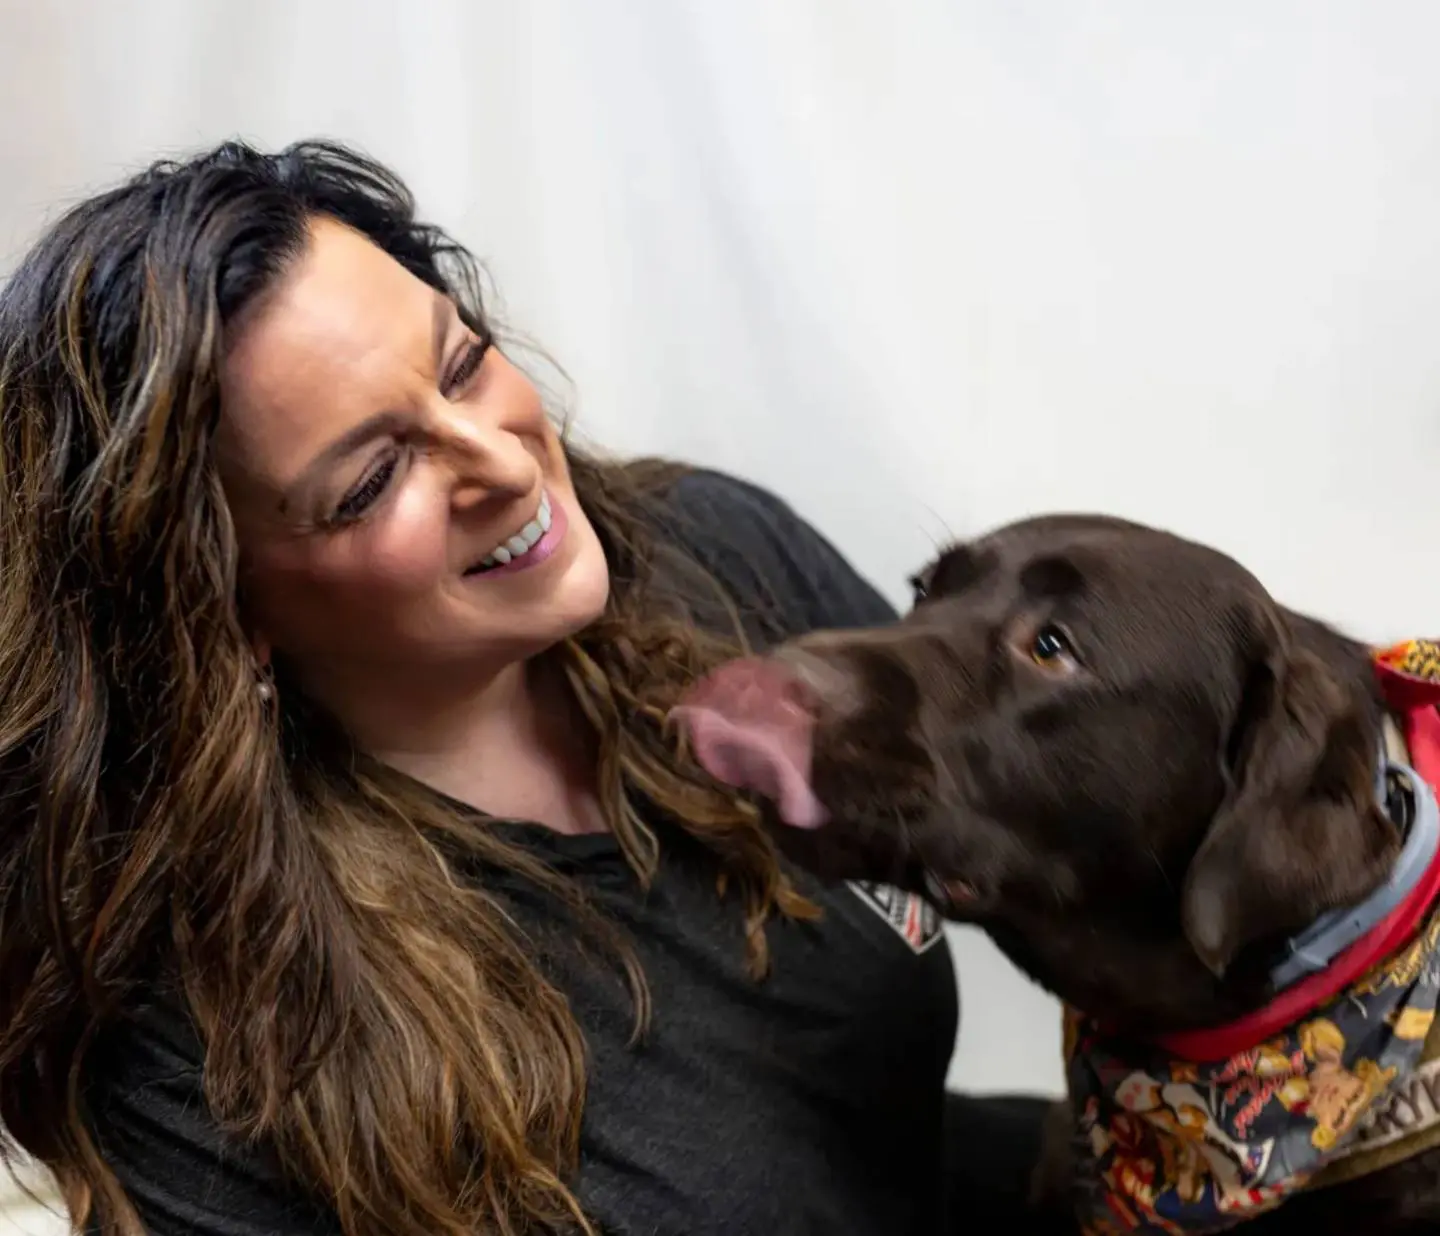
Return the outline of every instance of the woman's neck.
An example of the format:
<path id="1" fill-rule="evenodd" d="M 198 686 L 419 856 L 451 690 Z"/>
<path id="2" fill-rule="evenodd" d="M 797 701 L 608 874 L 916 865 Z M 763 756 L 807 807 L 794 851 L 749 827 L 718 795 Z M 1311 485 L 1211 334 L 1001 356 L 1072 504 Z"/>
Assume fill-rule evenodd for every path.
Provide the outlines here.
<path id="1" fill-rule="evenodd" d="M 603 832 L 606 826 L 596 798 L 594 744 L 560 670 L 548 656 L 512 665 L 460 691 L 452 679 L 425 691 L 412 688 L 377 699 L 373 694 L 336 711 L 361 748 L 388 765 L 453 798 L 494 816 L 536 822 L 565 833 Z"/>

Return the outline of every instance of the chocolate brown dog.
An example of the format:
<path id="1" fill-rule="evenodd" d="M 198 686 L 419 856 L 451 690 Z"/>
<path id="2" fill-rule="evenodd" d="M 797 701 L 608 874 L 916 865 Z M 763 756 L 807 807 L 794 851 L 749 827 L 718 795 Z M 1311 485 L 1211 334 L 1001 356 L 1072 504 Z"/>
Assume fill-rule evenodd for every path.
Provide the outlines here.
<path id="1" fill-rule="evenodd" d="M 1026 521 L 946 551 L 916 578 L 913 611 L 890 628 L 809 635 L 762 658 L 721 667 L 679 712 L 697 758 L 717 777 L 770 801 L 782 849 L 823 877 L 883 881 L 927 894 L 950 918 L 981 924 L 1014 962 L 1072 1009 L 1072 1107 L 1038 1177 L 1041 1207 L 1076 1206 L 1085 1231 L 1184 1231 L 1192 1220 L 1260 1232 L 1440 1231 L 1440 1153 L 1421 1137 L 1358 1172 L 1340 1166 L 1365 1120 L 1375 1143 L 1375 1111 L 1420 1065 L 1440 989 L 1434 860 L 1415 865 L 1415 818 L 1435 805 L 1424 780 L 1405 767 L 1369 649 L 1278 605 L 1251 574 L 1221 553 L 1155 530 L 1100 516 L 1053 516 Z M 1383 1049 L 1362 1024 L 1373 1003 L 1390 1034 Z M 1293 942 L 1319 938 L 1322 956 L 1297 962 Z M 1407 862 L 1409 885 L 1391 889 Z"/>

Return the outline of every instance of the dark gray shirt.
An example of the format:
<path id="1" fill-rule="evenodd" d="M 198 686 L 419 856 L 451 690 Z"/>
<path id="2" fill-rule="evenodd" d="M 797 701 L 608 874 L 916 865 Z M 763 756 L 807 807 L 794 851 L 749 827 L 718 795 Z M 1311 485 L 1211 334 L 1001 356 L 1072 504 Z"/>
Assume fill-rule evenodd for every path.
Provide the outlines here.
<path id="1" fill-rule="evenodd" d="M 627 1047 L 633 1017 L 627 995 L 613 977 L 575 966 L 563 978 L 592 1055 L 577 1193 L 588 1214 L 611 1236 L 929 1236 L 942 1230 L 943 1082 L 956 1030 L 957 1002 L 950 957 L 931 912 L 879 890 L 817 886 L 802 876 L 801 885 L 826 911 L 818 923 L 775 922 L 769 929 L 774 971 L 763 983 L 748 978 L 738 904 L 718 900 L 709 857 L 671 823 L 657 819 L 663 866 L 650 892 L 642 894 L 610 836 L 562 836 L 539 826 L 497 824 L 571 874 L 631 935 L 653 994 L 653 1025 L 642 1047 Z M 262 1152 L 247 1151 L 222 1135 L 206 1107 L 200 1084 L 202 1048 L 191 1022 L 174 1002 L 156 1001 L 94 1055 L 90 1108 L 102 1146 L 154 1236 L 310 1236 L 339 1230 L 333 1216 L 281 1180 Z M 762 641 L 817 627 L 870 624 L 894 617 L 889 606 L 827 542 L 772 495 L 711 472 L 680 480 L 669 496 L 666 533 L 718 578 Z"/>

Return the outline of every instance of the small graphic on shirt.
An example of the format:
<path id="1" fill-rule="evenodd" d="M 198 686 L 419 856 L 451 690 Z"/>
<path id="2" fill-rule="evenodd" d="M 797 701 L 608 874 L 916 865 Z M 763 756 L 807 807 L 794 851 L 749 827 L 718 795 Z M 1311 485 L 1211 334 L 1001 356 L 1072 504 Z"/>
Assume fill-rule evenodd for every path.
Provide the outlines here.
<path id="1" fill-rule="evenodd" d="M 864 902 L 879 914 L 916 954 L 923 953 L 942 937 L 942 922 L 936 910 L 916 895 L 884 884 L 852 882 L 849 886 Z"/>

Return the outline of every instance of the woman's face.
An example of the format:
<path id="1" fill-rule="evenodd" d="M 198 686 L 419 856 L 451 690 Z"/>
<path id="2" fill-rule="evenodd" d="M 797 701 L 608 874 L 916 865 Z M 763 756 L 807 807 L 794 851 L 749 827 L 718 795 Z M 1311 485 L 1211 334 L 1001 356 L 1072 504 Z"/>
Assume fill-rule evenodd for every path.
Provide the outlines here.
<path id="1" fill-rule="evenodd" d="M 496 672 L 573 634 L 602 613 L 609 577 L 601 545 L 576 498 L 560 442 L 530 381 L 493 346 L 464 326 L 451 303 L 358 233 L 328 219 L 316 219 L 306 253 L 241 320 L 228 345 L 222 376 L 221 474 L 240 540 L 243 606 L 262 658 L 272 649 L 286 655 L 307 681 L 343 690 L 378 677 L 402 684 Z"/>

